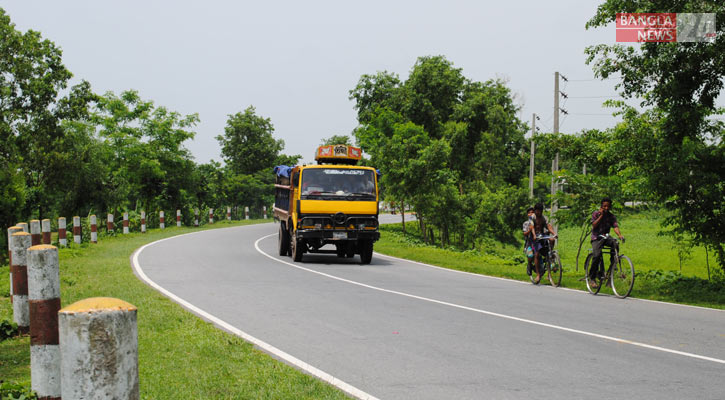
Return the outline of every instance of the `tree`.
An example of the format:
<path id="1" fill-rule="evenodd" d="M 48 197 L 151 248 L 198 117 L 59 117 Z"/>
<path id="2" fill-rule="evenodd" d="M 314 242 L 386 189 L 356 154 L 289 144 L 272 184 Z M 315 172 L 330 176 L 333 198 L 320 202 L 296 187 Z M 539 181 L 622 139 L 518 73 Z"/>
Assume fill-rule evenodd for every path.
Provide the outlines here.
<path id="1" fill-rule="evenodd" d="M 225 161 L 236 174 L 253 174 L 261 170 L 271 170 L 279 153 L 284 147 L 284 140 L 276 139 L 272 136 L 274 129 L 270 119 L 257 116 L 254 107 L 250 106 L 244 111 L 229 116 L 224 134 L 216 137 L 222 148 L 221 152 Z"/>
<path id="2" fill-rule="evenodd" d="M 334 135 L 329 138 L 321 140 L 321 145 L 325 146 L 326 145 L 335 145 L 339 144 L 351 146 L 353 144 L 351 139 L 350 136 L 346 135 Z"/>
<path id="3" fill-rule="evenodd" d="M 613 21 L 617 12 L 716 12 L 717 35 L 713 43 L 644 43 L 639 47 L 599 45 L 587 49 L 587 62 L 592 63 L 595 74 L 603 79 L 618 73 L 622 76 L 618 86 L 623 96 L 641 98 L 643 106 L 649 108 L 645 117 L 655 123 L 643 126 L 637 111 L 620 103 L 626 121 L 620 128 L 620 133 L 630 138 L 639 133 L 645 136 L 648 153 L 628 142 L 619 147 L 627 154 L 628 165 L 645 176 L 647 188 L 675 214 L 667 222 L 690 233 L 700 243 L 711 246 L 716 250 L 721 267 L 725 270 L 725 232 L 721 228 L 725 212 L 725 136 L 723 123 L 710 117 L 724 113 L 715 103 L 723 88 L 725 73 L 725 5 L 721 2 L 653 0 L 609 0 L 600 5 L 595 16 L 587 23 L 587 27 L 603 26 Z"/>

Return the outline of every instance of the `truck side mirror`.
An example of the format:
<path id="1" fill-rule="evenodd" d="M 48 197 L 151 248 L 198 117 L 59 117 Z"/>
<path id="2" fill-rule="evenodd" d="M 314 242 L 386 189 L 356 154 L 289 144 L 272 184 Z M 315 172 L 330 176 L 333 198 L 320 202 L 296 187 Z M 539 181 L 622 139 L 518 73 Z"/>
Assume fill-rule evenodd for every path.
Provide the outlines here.
<path id="1" fill-rule="evenodd" d="M 299 173 L 297 173 L 293 175 L 292 183 L 293 187 L 298 187 L 299 185 Z"/>

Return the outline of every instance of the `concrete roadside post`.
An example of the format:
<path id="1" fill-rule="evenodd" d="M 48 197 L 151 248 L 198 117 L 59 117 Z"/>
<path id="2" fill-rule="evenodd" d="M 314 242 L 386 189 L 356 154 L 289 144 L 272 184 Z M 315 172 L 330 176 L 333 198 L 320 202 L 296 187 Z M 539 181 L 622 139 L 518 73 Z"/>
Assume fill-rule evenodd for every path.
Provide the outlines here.
<path id="1" fill-rule="evenodd" d="M 90 221 L 91 237 L 90 242 L 96 244 L 97 242 L 97 219 L 96 215 L 91 215 L 90 217 Z"/>
<path id="2" fill-rule="evenodd" d="M 165 229 L 165 220 L 164 211 L 159 211 L 159 215 L 160 229 Z"/>
<path id="3" fill-rule="evenodd" d="M 181 211 L 182 210 L 178 209 L 176 211 L 176 221 L 177 227 L 181 227 Z"/>
<path id="4" fill-rule="evenodd" d="M 51 224 L 49 219 L 43 219 L 41 222 L 42 240 L 42 244 L 51 244 Z"/>
<path id="5" fill-rule="evenodd" d="M 82 238 L 82 232 L 80 222 L 80 217 L 78 216 L 74 216 L 73 219 L 73 232 L 74 242 L 78 244 L 81 244 Z"/>
<path id="6" fill-rule="evenodd" d="M 30 223 L 31 242 L 31 246 L 41 244 L 42 240 L 41 229 L 41 225 L 39 220 L 31 220 Z"/>
<path id="7" fill-rule="evenodd" d="M 107 217 L 107 232 L 109 232 L 109 233 L 114 231 L 114 215 L 110 213 L 109 213 Z"/>
<path id="8" fill-rule="evenodd" d="M 7 229 L 8 247 L 8 254 L 10 270 L 9 274 L 10 282 L 9 291 L 11 304 L 13 300 L 13 277 L 12 270 L 13 272 L 12 264 L 13 266 L 12 257 L 12 243 L 11 239 L 13 234 L 18 232 L 22 232 L 22 227 L 14 226 Z"/>
<path id="9" fill-rule="evenodd" d="M 213 222 L 213 210 L 211 207 L 209 210 L 209 223 L 212 224 L 213 224 L 214 220 Z"/>
<path id="10" fill-rule="evenodd" d="M 28 224 L 24 222 L 22 222 L 15 225 L 19 227 L 23 230 L 21 231 L 28 233 L 29 231 Z"/>
<path id="11" fill-rule="evenodd" d="M 38 399 L 60 399 L 61 392 L 60 383 L 60 356 L 58 326 L 58 312 L 60 308 L 60 290 L 58 248 L 44 244 L 30 247 L 27 252 L 28 270 L 30 341 L 31 381 L 31 387 L 38 395 Z"/>
<path id="12" fill-rule="evenodd" d="M 24 334 L 29 332 L 28 286 L 27 275 L 27 251 L 31 244 L 31 235 L 26 232 L 17 232 L 12 235 L 12 261 L 11 270 L 13 277 L 13 320 L 18 326 L 19 331 Z"/>
<path id="13" fill-rule="evenodd" d="M 249 220 L 249 207 L 247 206 L 245 206 L 245 220 Z"/>
<path id="14" fill-rule="evenodd" d="M 199 227 L 199 210 L 200 209 L 196 208 L 194 210 L 195 215 L 194 224 L 195 227 Z"/>
<path id="15" fill-rule="evenodd" d="M 63 399 L 90 399 L 94 398 L 113 399 L 139 399 L 138 360 L 137 315 L 136 307 L 122 300 L 111 298 L 89 298 L 70 305 L 59 311 L 59 332 L 61 345 L 61 394 Z"/>
<path id="16" fill-rule="evenodd" d="M 141 211 L 141 233 L 145 233 L 146 231 L 146 215 L 145 211 Z"/>
<path id="17" fill-rule="evenodd" d="M 263 219 L 267 219 L 267 208 L 266 206 L 267 205 L 263 206 Z"/>
<path id="18" fill-rule="evenodd" d="M 128 212 L 124 212 L 123 215 L 123 234 L 128 234 L 129 232 L 129 225 Z"/>
<path id="19" fill-rule="evenodd" d="M 231 221 L 231 207 L 227 207 L 227 212 L 226 217 L 228 221 Z"/>
<path id="20" fill-rule="evenodd" d="M 58 234 L 59 244 L 62 248 L 67 246 L 66 218 L 61 216 L 58 220 Z"/>

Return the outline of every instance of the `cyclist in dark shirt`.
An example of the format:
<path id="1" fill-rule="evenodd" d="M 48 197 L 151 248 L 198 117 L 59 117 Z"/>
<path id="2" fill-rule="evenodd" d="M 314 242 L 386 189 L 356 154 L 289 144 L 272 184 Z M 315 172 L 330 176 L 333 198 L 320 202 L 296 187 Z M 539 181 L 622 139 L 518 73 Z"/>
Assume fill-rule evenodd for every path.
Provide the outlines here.
<path id="1" fill-rule="evenodd" d="M 611 211 L 612 202 L 610 198 L 604 198 L 601 203 L 601 207 L 592 214 L 592 228 L 591 241 L 593 253 L 592 262 L 589 272 L 590 284 L 593 284 L 596 288 L 596 275 L 599 271 L 598 265 L 602 256 L 602 246 L 614 247 L 616 243 L 614 239 L 608 235 L 612 228 L 621 241 L 623 237 L 619 229 L 617 218 Z M 610 263 L 614 263 L 615 252 L 611 253 Z"/>

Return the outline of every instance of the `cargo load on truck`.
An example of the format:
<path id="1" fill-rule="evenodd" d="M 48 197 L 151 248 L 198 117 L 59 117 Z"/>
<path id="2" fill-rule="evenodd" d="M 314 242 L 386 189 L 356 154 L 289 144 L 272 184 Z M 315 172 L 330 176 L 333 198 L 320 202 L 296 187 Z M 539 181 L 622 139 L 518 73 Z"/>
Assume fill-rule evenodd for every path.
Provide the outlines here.
<path id="1" fill-rule="evenodd" d="M 282 165 L 275 167 L 275 196 L 274 217 L 279 223 L 278 246 L 280 255 L 291 255 L 295 261 L 300 261 L 304 253 L 333 253 L 340 257 L 350 258 L 360 254 L 361 263 L 366 264 L 371 262 L 374 242 L 379 239 L 378 220 L 378 178 L 375 168 L 357 165 L 362 156 L 361 149 L 345 145 L 319 146 L 316 152 L 317 165 L 288 166 Z M 326 245 L 334 248 L 324 249 Z"/>

